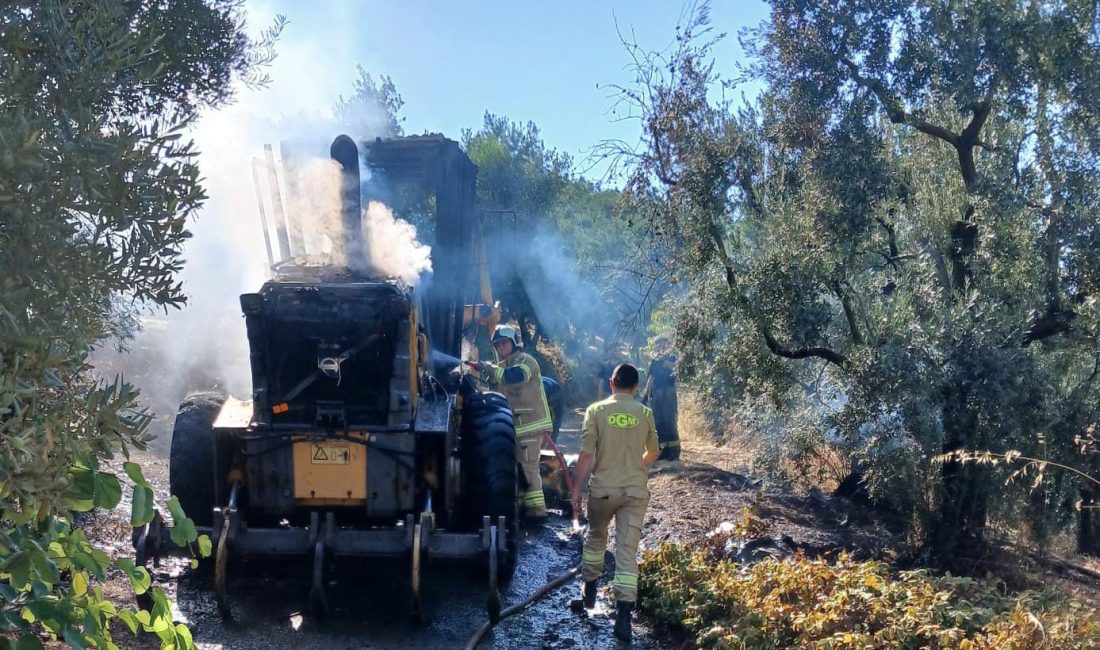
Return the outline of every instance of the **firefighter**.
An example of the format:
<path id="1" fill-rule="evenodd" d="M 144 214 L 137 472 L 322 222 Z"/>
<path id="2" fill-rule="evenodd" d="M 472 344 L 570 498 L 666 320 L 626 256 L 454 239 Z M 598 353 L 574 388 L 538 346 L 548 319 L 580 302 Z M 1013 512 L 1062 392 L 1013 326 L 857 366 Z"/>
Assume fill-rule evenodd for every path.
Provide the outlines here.
<path id="1" fill-rule="evenodd" d="M 631 616 L 637 597 L 638 568 L 636 555 L 649 498 L 647 467 L 656 460 L 659 452 L 656 429 L 652 411 L 634 398 L 639 382 L 639 373 L 633 365 L 621 364 L 614 369 L 610 382 L 611 397 L 588 406 L 584 417 L 582 447 L 576 470 L 578 488 L 572 496 L 573 512 L 580 512 L 581 501 L 580 490 L 591 474 L 588 502 L 589 532 L 584 542 L 582 577 L 584 582 L 580 604 L 587 610 L 595 606 L 597 579 L 602 572 L 610 522 L 615 518 L 615 570 L 613 582 L 617 606 L 614 634 L 620 640 L 629 641 L 631 637 Z"/>
<path id="2" fill-rule="evenodd" d="M 678 404 L 676 390 L 676 367 L 677 359 L 666 339 L 660 338 L 657 342 L 658 355 L 649 366 L 647 382 L 643 394 L 643 402 L 653 409 L 660 448 L 659 466 L 664 465 L 674 468 L 680 465 L 680 442 L 677 425 L 678 413 Z"/>
<path id="3" fill-rule="evenodd" d="M 479 362 L 478 368 L 483 377 L 507 397 L 513 413 L 517 438 L 516 454 L 525 479 L 526 488 L 521 497 L 521 502 L 527 518 L 535 520 L 544 520 L 547 515 L 545 497 L 543 493 L 539 465 L 543 438 L 551 433 L 553 425 L 538 363 L 533 357 L 520 350 L 517 329 L 511 326 L 499 325 L 495 330 L 491 341 L 500 363 Z"/>

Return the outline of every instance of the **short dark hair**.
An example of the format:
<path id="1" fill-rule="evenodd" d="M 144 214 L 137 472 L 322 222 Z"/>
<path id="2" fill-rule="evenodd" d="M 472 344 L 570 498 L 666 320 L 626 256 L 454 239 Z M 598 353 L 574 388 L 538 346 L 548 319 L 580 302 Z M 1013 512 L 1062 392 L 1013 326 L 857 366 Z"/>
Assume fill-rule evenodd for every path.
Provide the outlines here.
<path id="1" fill-rule="evenodd" d="M 617 366 L 613 371 L 611 379 L 612 384 L 617 388 L 622 389 L 629 389 L 637 387 L 639 383 L 639 372 L 633 365 L 625 363 Z"/>

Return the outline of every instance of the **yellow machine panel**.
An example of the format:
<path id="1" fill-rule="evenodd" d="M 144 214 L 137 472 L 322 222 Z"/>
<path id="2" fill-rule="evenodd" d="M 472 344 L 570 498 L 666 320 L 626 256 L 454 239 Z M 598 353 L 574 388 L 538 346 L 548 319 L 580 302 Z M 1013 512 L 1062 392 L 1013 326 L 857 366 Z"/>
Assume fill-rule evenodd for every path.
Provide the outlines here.
<path id="1" fill-rule="evenodd" d="M 366 502 L 366 446 L 344 439 L 305 441 L 294 443 L 293 454 L 295 499 L 305 504 L 320 505 L 358 505 Z"/>

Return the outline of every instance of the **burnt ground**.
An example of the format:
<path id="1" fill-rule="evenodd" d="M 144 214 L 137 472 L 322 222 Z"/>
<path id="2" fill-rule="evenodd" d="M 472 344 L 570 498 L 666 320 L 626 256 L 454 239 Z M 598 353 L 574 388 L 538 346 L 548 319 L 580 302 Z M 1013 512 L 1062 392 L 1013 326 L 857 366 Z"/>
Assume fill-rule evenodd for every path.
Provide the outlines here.
<path id="1" fill-rule="evenodd" d="M 753 519 L 746 529 L 751 537 L 788 537 L 808 552 L 847 551 L 857 556 L 870 557 L 891 556 L 900 544 L 903 524 L 845 499 L 827 496 L 814 488 L 802 495 L 767 488 L 762 481 L 749 475 L 749 456 L 734 445 L 718 446 L 696 438 L 683 441 L 682 466 L 679 470 L 658 469 L 650 478 L 651 500 L 648 513 L 644 540 L 647 547 L 652 548 L 663 542 L 694 541 L 722 525 L 745 526 L 746 517 Z"/>
<path id="2" fill-rule="evenodd" d="M 486 619 L 484 576 L 471 566 L 430 564 L 425 573 L 426 622 L 415 622 L 409 617 L 408 570 L 404 562 L 338 560 L 328 594 L 334 609 L 321 620 L 308 614 L 309 563 L 305 561 L 252 561 L 230 565 L 231 602 L 238 621 L 226 624 L 217 614 L 209 571 L 189 571 L 184 560 L 167 559 L 153 572 L 155 583 L 166 590 L 176 607 L 178 619 L 188 623 L 200 648 L 461 648 Z M 651 499 L 642 548 L 654 548 L 666 541 L 696 541 L 719 526 L 751 526 L 754 535 L 779 539 L 785 536 L 809 552 L 849 551 L 860 557 L 894 558 L 894 549 L 902 547 L 901 526 L 867 508 L 812 490 L 801 496 L 765 489 L 749 475 L 748 455 L 735 445 L 717 446 L 705 440 L 686 439 L 681 469 L 653 471 L 650 481 Z M 612 614 L 604 580 L 598 607 L 589 618 L 569 612 L 568 604 L 578 593 L 579 581 L 557 590 L 518 615 L 502 622 L 481 644 L 482 649 L 618 647 L 611 634 Z M 579 562 L 581 539 L 570 534 L 570 521 L 558 514 L 544 528 L 524 530 L 519 568 L 503 595 L 505 607 L 517 602 Z M 89 524 L 95 537 L 118 554 L 129 554 L 128 503 L 123 503 L 118 511 Z M 635 648 L 681 647 L 685 641 L 651 628 L 643 615 L 635 618 Z M 167 460 L 150 453 L 138 456 L 160 499 L 167 499 Z M 579 447 L 579 412 L 572 413 L 563 428 L 560 442 L 563 452 L 574 455 Z M 105 588 L 123 603 L 131 598 L 126 580 L 116 575 Z M 158 648 L 155 638 L 117 639 L 126 648 Z M 613 561 L 608 553 L 607 572 L 613 571 Z"/>

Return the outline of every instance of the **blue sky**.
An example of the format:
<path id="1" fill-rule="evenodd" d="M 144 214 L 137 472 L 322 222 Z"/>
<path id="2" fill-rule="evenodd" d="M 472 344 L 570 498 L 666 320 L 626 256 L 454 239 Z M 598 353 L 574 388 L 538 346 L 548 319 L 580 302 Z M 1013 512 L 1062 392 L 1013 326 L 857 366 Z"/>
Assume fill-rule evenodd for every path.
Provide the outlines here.
<path id="1" fill-rule="evenodd" d="M 279 59 L 271 70 L 273 85 L 261 93 L 246 92 L 247 100 L 288 115 L 303 112 L 322 116 L 340 93 L 349 93 L 358 63 L 374 74 L 390 74 L 405 101 L 406 132 L 437 132 L 457 139 L 462 129 L 479 127 L 485 110 L 539 125 L 547 144 L 583 159 L 586 149 L 606 138 L 636 139 L 637 123 L 613 121 L 610 84 L 631 82 L 628 55 L 620 43 L 616 25 L 648 49 L 660 49 L 672 42 L 685 5 L 675 1 L 507 2 L 387 2 L 339 0 L 250 0 L 246 5 L 252 31 L 268 23 L 275 14 L 284 14 L 290 21 L 278 46 Z M 729 35 L 715 51 L 719 69 L 732 73 L 742 54 L 736 36 L 741 27 L 758 25 L 768 13 L 762 1 L 716 1 L 711 8 L 713 27 Z"/>

